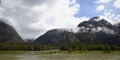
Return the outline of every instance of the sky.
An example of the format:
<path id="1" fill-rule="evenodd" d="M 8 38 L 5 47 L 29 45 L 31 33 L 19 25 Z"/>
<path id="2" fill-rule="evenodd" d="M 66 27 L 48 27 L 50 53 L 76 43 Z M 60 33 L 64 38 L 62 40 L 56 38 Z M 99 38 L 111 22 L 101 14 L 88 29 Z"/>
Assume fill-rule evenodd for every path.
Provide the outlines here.
<path id="1" fill-rule="evenodd" d="M 0 5 L 0 16 L 1 20 L 11 25 L 16 29 L 20 36 L 24 39 L 35 39 L 39 36 L 43 34 L 47 31 L 53 29 L 57 29 L 63 28 L 67 29 L 76 28 L 79 23 L 83 21 L 85 21 L 95 16 L 103 16 L 110 19 L 115 20 L 120 20 L 120 0 L 1 0 Z"/>

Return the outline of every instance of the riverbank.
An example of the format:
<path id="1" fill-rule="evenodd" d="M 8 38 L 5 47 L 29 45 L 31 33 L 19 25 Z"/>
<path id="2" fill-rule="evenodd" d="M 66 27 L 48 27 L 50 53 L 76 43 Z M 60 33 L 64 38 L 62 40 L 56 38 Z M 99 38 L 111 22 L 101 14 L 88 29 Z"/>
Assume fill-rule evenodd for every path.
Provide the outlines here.
<path id="1" fill-rule="evenodd" d="M 64 51 L 53 53 L 52 53 L 49 51 L 0 51 L 0 60 L 120 60 L 120 51 L 117 51 L 109 53 L 104 53 L 101 51 L 92 51 L 82 52 L 82 53 L 79 51 L 74 51 L 70 53 L 68 51 Z"/>
<path id="2" fill-rule="evenodd" d="M 50 51 L 52 50 L 48 51 L 49 50 L 45 51 L 0 51 L 0 54 L 5 54 L 3 53 L 8 54 L 27 54 L 25 53 L 30 54 L 120 54 L 120 51 L 112 51 L 108 53 L 106 53 L 102 51 L 70 51 L 72 52 L 66 51 Z"/>

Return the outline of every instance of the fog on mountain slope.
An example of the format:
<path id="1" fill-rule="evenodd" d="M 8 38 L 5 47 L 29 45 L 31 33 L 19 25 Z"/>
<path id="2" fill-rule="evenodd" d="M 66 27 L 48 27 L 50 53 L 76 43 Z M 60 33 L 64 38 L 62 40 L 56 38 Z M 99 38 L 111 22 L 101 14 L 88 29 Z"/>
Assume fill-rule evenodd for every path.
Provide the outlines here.
<path id="1" fill-rule="evenodd" d="M 116 45 L 120 45 L 120 40 L 119 42 L 120 38 L 120 33 L 119 35 L 120 31 L 120 25 L 119 23 L 115 24 L 110 23 L 109 21 L 103 18 L 95 17 L 91 18 L 90 20 L 82 22 L 78 25 L 76 29 L 67 30 L 61 29 L 59 29 L 51 30 L 47 32 L 41 36 L 40 36 L 33 42 L 40 44 L 48 44 L 56 46 L 61 45 L 64 43 L 74 43 L 76 42 L 81 43 L 81 42 L 93 44 L 105 44 Z"/>
<path id="2" fill-rule="evenodd" d="M 18 34 L 15 29 L 11 26 L 2 21 L 0 21 L 0 42 L 4 42 L 13 43 L 23 43 L 24 42 L 20 36 Z"/>
<path id="3" fill-rule="evenodd" d="M 94 17 L 89 20 L 90 21 L 85 21 L 79 24 L 78 27 L 80 28 L 80 32 L 97 32 L 102 31 L 106 33 L 116 34 L 115 33 L 114 28 L 115 24 L 114 26 L 112 23 L 105 19 L 101 17 L 97 17 L 99 16 L 95 17 Z"/>

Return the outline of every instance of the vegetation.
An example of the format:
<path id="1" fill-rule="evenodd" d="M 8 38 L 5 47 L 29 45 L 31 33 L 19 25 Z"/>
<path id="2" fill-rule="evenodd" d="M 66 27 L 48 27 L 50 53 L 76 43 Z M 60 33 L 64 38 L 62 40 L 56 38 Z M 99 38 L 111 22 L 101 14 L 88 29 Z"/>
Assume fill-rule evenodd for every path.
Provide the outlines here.
<path id="1" fill-rule="evenodd" d="M 111 45 L 99 44 L 90 44 L 80 43 L 76 43 L 70 44 L 72 43 L 66 43 L 68 44 L 63 44 L 63 45 L 60 49 L 64 51 L 69 51 L 71 54 L 71 51 L 82 51 L 80 52 L 87 51 L 103 51 L 104 53 L 108 53 L 116 51 L 119 51 L 120 50 L 120 46 Z"/>
<path id="2" fill-rule="evenodd" d="M 88 51 L 103 51 L 104 53 L 108 53 L 116 51 L 119 51 L 120 49 L 120 47 L 118 46 L 111 45 L 97 44 L 96 45 L 81 43 L 65 43 L 61 46 L 56 48 L 55 46 L 48 45 L 44 45 L 29 43 L 0 43 L 0 49 L 1 51 L 5 50 L 3 51 L 8 50 L 15 50 L 30 51 L 40 51 L 49 50 L 53 50 L 58 49 L 64 51 L 68 51 L 70 53 L 73 51 L 81 51 L 79 52 Z"/>
<path id="3" fill-rule="evenodd" d="M 46 45 L 35 44 L 31 43 L 0 43 L 0 50 L 3 50 L 1 51 L 6 50 L 18 50 L 31 51 L 40 51 L 45 50 L 56 49 L 52 46 Z"/>

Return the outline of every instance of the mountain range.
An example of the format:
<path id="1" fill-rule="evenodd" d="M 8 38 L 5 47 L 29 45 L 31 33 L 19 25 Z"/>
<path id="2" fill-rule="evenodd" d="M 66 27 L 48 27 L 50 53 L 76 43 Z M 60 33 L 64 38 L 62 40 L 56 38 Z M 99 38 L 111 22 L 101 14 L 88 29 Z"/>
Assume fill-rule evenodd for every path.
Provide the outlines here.
<path id="1" fill-rule="evenodd" d="M 68 30 L 66 29 L 55 29 L 48 31 L 44 34 L 43 35 L 38 37 L 34 42 L 34 43 L 48 45 L 61 46 L 62 44 L 69 43 L 80 43 L 95 44 L 103 44 L 116 45 L 120 45 L 120 23 L 118 22 L 115 24 L 113 24 L 106 19 L 102 17 L 98 16 L 94 17 L 87 21 L 81 22 L 82 23 L 78 24 L 77 29 L 79 31 L 75 32 L 74 31 L 75 29 Z"/>
<path id="2" fill-rule="evenodd" d="M 28 43 L 34 43 L 46 45 L 50 45 L 59 47 L 60 46 L 67 43 L 80 43 L 95 44 L 103 44 L 114 45 L 118 45 L 116 46 L 120 45 L 120 22 L 114 23 L 114 24 L 110 22 L 110 20 L 104 18 L 99 16 L 95 16 L 97 17 L 94 17 L 88 20 L 89 21 L 84 21 L 78 24 L 79 25 L 75 27 L 78 27 L 74 29 L 53 29 L 48 31 L 44 34 L 40 36 L 34 41 L 29 40 L 30 42 Z M 5 23 L 1 21 L 0 22 L 0 42 L 4 42 L 17 43 L 24 43 L 24 41 L 19 35 L 17 32 L 12 26 Z"/>

